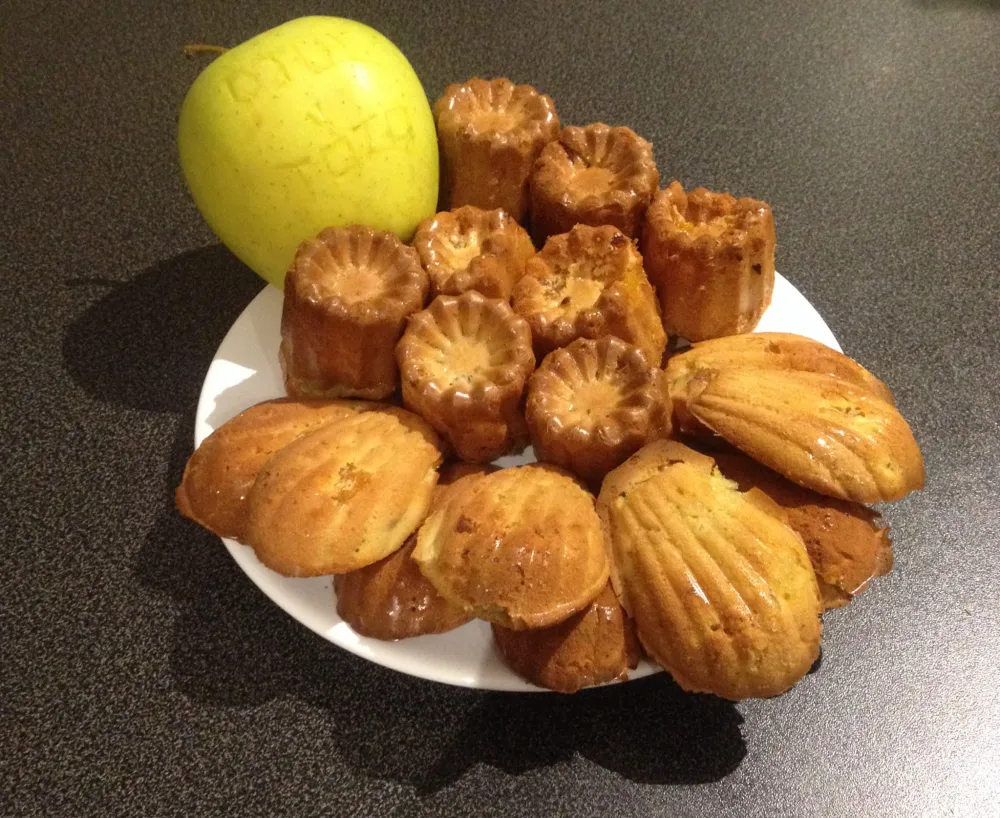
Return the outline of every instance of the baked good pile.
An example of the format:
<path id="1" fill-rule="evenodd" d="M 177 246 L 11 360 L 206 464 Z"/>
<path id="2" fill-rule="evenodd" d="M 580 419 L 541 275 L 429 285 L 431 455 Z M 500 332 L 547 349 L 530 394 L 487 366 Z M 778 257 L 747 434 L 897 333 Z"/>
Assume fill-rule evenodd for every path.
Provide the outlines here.
<path id="1" fill-rule="evenodd" d="M 449 87 L 435 105 L 446 210 L 421 223 L 409 247 L 393 234 L 358 226 L 331 228 L 303 242 L 285 280 L 279 356 L 288 397 L 252 406 L 211 434 L 191 457 L 176 496 L 179 511 L 216 534 L 247 544 L 266 567 L 290 577 L 333 575 L 339 613 L 360 635 L 391 640 L 444 632 L 477 617 L 491 623 L 498 654 L 513 671 L 534 684 L 563 692 L 625 678 L 642 655 L 667 670 L 682 688 L 737 699 L 780 695 L 805 675 L 818 657 L 824 610 L 844 605 L 893 564 L 888 530 L 870 504 L 896 500 L 924 485 L 922 455 L 887 386 L 851 359 L 803 336 L 752 332 L 770 302 L 774 281 L 775 228 L 770 208 L 764 202 L 660 182 L 651 144 L 626 127 L 561 127 L 552 100 L 529 86 L 475 79 Z M 503 469 L 489 465 L 531 443 L 539 463 Z"/>

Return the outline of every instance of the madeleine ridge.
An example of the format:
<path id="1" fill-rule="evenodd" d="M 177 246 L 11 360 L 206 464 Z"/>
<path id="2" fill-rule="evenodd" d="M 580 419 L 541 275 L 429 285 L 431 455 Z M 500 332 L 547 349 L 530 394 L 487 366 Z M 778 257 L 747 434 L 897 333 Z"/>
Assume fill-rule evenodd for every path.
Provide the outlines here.
<path id="1" fill-rule="evenodd" d="M 821 631 L 819 594 L 815 575 L 800 537 L 782 521 L 758 507 L 715 469 L 712 460 L 673 441 L 658 441 L 647 446 L 606 477 L 597 504 L 615 568 L 613 578 L 620 600 L 635 620 L 639 638 L 651 657 L 665 668 L 684 690 L 713 693 L 732 700 L 774 696 L 787 690 L 806 674 L 818 655 Z"/>
<path id="2" fill-rule="evenodd" d="M 272 455 L 297 438 L 333 421 L 378 405 L 354 401 L 332 400 L 297 401 L 285 398 L 262 402 L 250 407 L 228 421 L 206 438 L 188 460 L 180 486 L 176 490 L 175 499 L 178 510 L 185 516 L 221 537 L 243 540 L 246 520 L 246 499 L 258 474 Z"/>
<path id="3" fill-rule="evenodd" d="M 475 462 L 487 462 L 522 446 L 527 442 L 527 432 L 520 405 L 525 382 L 535 365 L 528 325 L 503 300 L 486 298 L 476 291 L 469 291 L 459 296 L 438 296 L 425 311 L 413 315 L 396 351 L 401 373 L 403 401 L 407 408 L 418 413 L 451 443 L 460 459 Z"/>
<path id="4" fill-rule="evenodd" d="M 428 279 L 416 252 L 391 233 L 358 226 L 325 229 L 315 238 L 302 242 L 285 280 L 279 357 L 287 393 L 294 397 L 356 397 L 381 400 L 390 396 L 399 384 L 394 354 L 395 346 L 402 333 L 407 316 L 423 307 L 428 293 Z"/>
<path id="5" fill-rule="evenodd" d="M 438 477 L 437 468 L 441 460 L 440 442 L 432 429 L 417 416 L 393 406 L 352 414 L 293 441 L 272 457 L 257 477 L 249 496 L 246 540 L 263 564 L 284 576 L 301 577 L 342 573 L 364 567 L 396 551 L 425 518 Z"/>
<path id="6" fill-rule="evenodd" d="M 529 465 L 504 469 L 491 475 L 466 477 L 455 483 L 441 506 L 433 511 L 420 529 L 413 556 L 421 570 L 443 596 L 479 618 L 513 629 L 537 628 L 557 624 L 584 608 L 600 594 L 608 580 L 608 563 L 599 520 L 594 507 L 594 498 L 568 474 L 552 466 Z"/>

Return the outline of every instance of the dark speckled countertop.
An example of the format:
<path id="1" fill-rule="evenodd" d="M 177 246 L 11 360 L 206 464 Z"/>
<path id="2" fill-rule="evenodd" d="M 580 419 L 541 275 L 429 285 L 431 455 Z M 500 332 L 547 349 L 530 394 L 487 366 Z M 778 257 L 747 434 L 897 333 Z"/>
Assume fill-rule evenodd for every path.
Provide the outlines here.
<path id="1" fill-rule="evenodd" d="M 234 815 L 415 816 L 867 816 L 974 817 L 1000 814 L 1000 489 L 1000 343 L 1000 6 L 995 2 L 912 0 L 824 3 L 603 3 L 185 2 L 162 4 L 12 0 L 0 9 L 0 348 L 3 360 L 0 399 L 0 816 Z M 925 452 L 929 488 L 887 510 L 896 543 L 896 571 L 848 608 L 827 615 L 822 666 L 786 696 L 736 705 L 679 692 L 664 676 L 571 697 L 486 694 L 411 679 L 349 655 L 296 624 L 254 588 L 215 539 L 175 515 L 170 498 L 189 450 L 199 383 L 225 330 L 262 285 L 213 238 L 184 191 L 174 151 L 176 111 L 200 63 L 181 59 L 182 43 L 197 41 L 235 44 L 284 20 L 317 11 L 355 17 L 382 30 L 407 53 L 433 99 L 447 83 L 483 72 L 531 82 L 552 94 L 566 123 L 625 122 L 655 142 L 662 176 L 763 198 L 775 208 L 781 270 L 819 308 L 847 351 L 890 383 Z"/>

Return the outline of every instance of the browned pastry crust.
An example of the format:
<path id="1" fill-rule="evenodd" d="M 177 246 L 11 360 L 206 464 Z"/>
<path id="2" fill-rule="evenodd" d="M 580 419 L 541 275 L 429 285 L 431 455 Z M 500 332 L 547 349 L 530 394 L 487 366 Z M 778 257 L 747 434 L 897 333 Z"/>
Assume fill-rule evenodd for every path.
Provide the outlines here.
<path id="1" fill-rule="evenodd" d="M 819 595 L 815 575 L 801 539 L 790 527 L 739 490 L 715 469 L 712 460 L 674 441 L 656 441 L 643 449 L 606 477 L 597 504 L 615 569 L 611 579 L 623 605 L 635 619 L 639 639 L 652 659 L 667 669 L 682 688 L 736 700 L 781 694 L 804 676 L 818 655 L 821 632 Z"/>
<path id="2" fill-rule="evenodd" d="M 770 303 L 774 284 L 775 233 L 772 212 L 766 203 L 748 198 L 736 199 L 727 193 L 714 193 L 700 187 L 686 193 L 677 181 L 657 194 L 647 213 L 642 238 L 642 249 L 648 276 L 658 293 L 666 332 L 694 341 L 751 332 Z"/>
<path id="3" fill-rule="evenodd" d="M 353 401 L 333 400 L 296 401 L 289 399 L 277 399 L 256 404 L 229 420 L 206 438 L 188 460 L 181 483 L 175 494 L 176 507 L 185 516 L 221 537 L 243 539 L 247 510 L 245 501 L 258 474 L 272 455 L 297 438 L 356 411 L 380 406 Z"/>
<path id="4" fill-rule="evenodd" d="M 415 532 L 398 551 L 371 565 L 334 577 L 338 614 L 360 635 L 383 640 L 395 640 L 449 631 L 469 621 L 472 616 L 443 598 L 423 575 L 411 557 L 416 544 Z M 470 474 L 484 475 L 490 472 L 490 467 L 467 464 L 453 464 L 442 469 L 431 503 L 432 510 L 439 504 L 447 489 L 456 480 Z"/>
<path id="5" fill-rule="evenodd" d="M 424 418 L 451 442 L 460 459 L 485 463 L 526 443 L 527 432 L 520 406 L 523 389 L 535 363 L 529 327 L 502 299 L 488 299 L 473 290 L 458 296 L 438 296 L 426 310 L 412 316 L 397 349 L 404 404 Z"/>
<path id="6" fill-rule="evenodd" d="M 650 441 L 670 432 L 670 412 L 666 395 L 660 384 L 661 371 L 650 366 L 640 350 L 611 335 L 598 340 L 580 339 L 549 354 L 529 380 L 526 417 L 535 453 L 539 460 L 562 466 L 587 481 L 598 480 Z"/>
<path id="7" fill-rule="evenodd" d="M 392 394 L 399 383 L 394 351 L 408 315 L 424 307 L 429 281 L 416 252 L 391 233 L 358 226 L 344 228 L 328 228 L 300 246 L 285 280 L 279 356 L 287 392 L 291 397 L 357 397 L 382 400 Z"/>
<path id="8" fill-rule="evenodd" d="M 896 500 L 924 486 L 924 470 L 921 452 L 905 420 L 894 407 L 865 389 L 838 377 L 810 372 L 774 369 L 730 368 L 716 371 L 706 370 L 690 379 L 686 408 L 694 419 L 761 463 L 798 484 L 832 497 L 863 503 L 871 503 Z"/>
<path id="9" fill-rule="evenodd" d="M 516 285 L 512 294 L 512 306 L 530 325 L 537 359 L 541 359 L 554 349 L 567 345 L 577 338 L 597 338 L 611 334 L 640 349 L 652 365 L 659 366 L 666 342 L 655 294 L 643 271 L 643 261 L 633 242 L 615 227 L 578 225 L 568 232 L 549 238 L 542 251 L 528 261 L 524 277 Z"/>
<path id="10" fill-rule="evenodd" d="M 534 254 L 535 250 L 528 233 L 502 209 L 488 211 L 472 206 L 464 206 L 455 210 L 438 213 L 420 224 L 412 242 L 430 279 L 432 298 L 440 294 L 458 295 L 471 288 L 489 297 L 508 299 L 514 285 L 523 274 L 526 261 Z"/>
<path id="11" fill-rule="evenodd" d="M 731 453 L 714 453 L 713 457 L 724 476 L 737 483 L 741 491 L 756 489 L 764 492 L 781 507 L 786 522 L 803 540 L 817 576 L 821 597 L 826 609 L 841 607 L 867 588 L 872 580 L 889 572 L 893 564 L 892 547 L 888 528 L 877 513 L 865 506 L 827 497 L 797 485 L 743 455 Z"/>
<path id="12" fill-rule="evenodd" d="M 515 85 L 507 79 L 500 78 L 490 81 L 474 78 L 465 83 L 449 85 L 434 106 L 441 156 L 442 192 L 450 208 L 472 205 L 485 209 L 501 208 L 517 221 L 522 223 L 528 210 L 528 180 L 533 164 L 544 146 L 558 136 L 560 123 L 552 99 L 528 85 Z"/>
<path id="13" fill-rule="evenodd" d="M 531 217 L 533 237 L 539 245 L 549 236 L 569 231 L 576 224 L 613 225 L 633 239 L 639 236 L 646 211 L 658 188 L 659 176 L 653 156 L 653 146 L 627 127 L 611 127 L 600 122 L 584 127 L 565 127 L 557 140 L 547 145 L 536 162 L 531 178 Z"/>
<path id="14" fill-rule="evenodd" d="M 505 469 L 484 477 L 474 475 L 457 480 L 440 506 L 433 511 L 419 531 L 414 557 L 423 573 L 445 597 L 481 619 L 513 629 L 545 627 L 561 622 L 593 601 L 608 583 L 608 566 L 604 543 L 592 496 L 566 472 L 551 466 L 536 464 Z"/>
<path id="15" fill-rule="evenodd" d="M 293 441 L 273 455 L 258 475 L 248 498 L 246 540 L 264 565 L 285 576 L 317 576 L 353 571 L 382 559 L 401 547 L 425 518 L 438 477 L 437 467 L 441 461 L 441 443 L 431 428 L 417 416 L 392 406 L 347 415 Z"/>
<path id="16" fill-rule="evenodd" d="M 559 624 L 545 628 L 528 630 L 512 630 L 494 624 L 491 629 L 502 660 L 516 673 L 535 685 L 563 693 L 574 693 L 582 688 L 628 678 L 628 669 L 638 666 L 639 648 L 633 623 L 625 613 L 610 585 L 587 607 Z"/>
<path id="17" fill-rule="evenodd" d="M 893 397 L 888 387 L 865 368 L 844 354 L 810 338 L 794 334 L 769 332 L 728 336 L 697 343 L 685 351 L 670 357 L 665 368 L 666 386 L 674 404 L 676 426 L 687 434 L 701 434 L 706 430 L 686 412 L 690 384 L 697 375 L 708 370 L 740 369 L 745 368 L 790 370 L 825 374 L 839 378 L 869 391 L 876 397 L 893 404 Z"/>

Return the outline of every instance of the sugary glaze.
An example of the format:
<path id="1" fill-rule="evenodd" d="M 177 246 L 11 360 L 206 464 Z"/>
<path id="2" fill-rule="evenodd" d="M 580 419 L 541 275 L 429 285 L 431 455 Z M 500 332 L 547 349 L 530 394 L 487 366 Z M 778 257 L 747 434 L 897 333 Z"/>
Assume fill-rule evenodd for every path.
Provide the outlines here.
<path id="1" fill-rule="evenodd" d="M 620 605 L 609 584 L 592 603 L 563 622 L 546 628 L 527 630 L 511 630 L 498 625 L 492 625 L 494 639 L 503 661 L 515 672 L 533 684 L 563 693 L 574 693 L 582 688 L 627 678 L 629 669 L 637 666 L 639 650 L 633 624 Z"/>
<path id="2" fill-rule="evenodd" d="M 639 350 L 614 337 L 606 336 L 598 340 L 580 339 L 549 354 L 529 380 L 526 417 L 535 453 L 539 460 L 562 466 L 587 481 L 598 480 L 648 442 L 670 432 L 670 413 L 665 393 L 660 384 L 660 371 L 650 365 Z"/>
<path id="3" fill-rule="evenodd" d="M 221 537 L 243 540 L 247 513 L 246 499 L 258 474 L 272 455 L 297 438 L 330 422 L 369 408 L 379 408 L 381 404 L 339 400 L 298 401 L 289 399 L 278 399 L 254 405 L 228 421 L 212 433 L 190 457 L 175 496 L 176 504 L 181 513 Z"/>
<path id="4" fill-rule="evenodd" d="M 273 455 L 258 475 L 248 497 L 246 540 L 264 565 L 286 576 L 317 576 L 352 571 L 378 561 L 399 548 L 426 516 L 438 476 L 437 467 L 441 461 L 441 446 L 436 434 L 422 419 L 401 409 L 388 407 L 347 415 L 289 443 Z"/>
<path id="5" fill-rule="evenodd" d="M 666 341 L 654 292 L 644 273 L 643 260 L 633 242 L 615 227 L 578 225 L 567 233 L 550 237 L 542 250 L 528 261 L 524 277 L 517 283 L 512 294 L 512 306 L 530 325 L 537 358 L 541 359 L 550 352 L 579 338 L 597 338 L 612 334 L 641 349 L 651 364 L 659 365 Z"/>
<path id="6" fill-rule="evenodd" d="M 785 521 L 802 538 L 817 576 L 822 601 L 826 609 L 841 607 L 867 588 L 872 580 L 889 572 L 893 564 L 892 547 L 888 528 L 876 512 L 863 505 L 824 496 L 795 484 L 743 455 L 727 452 L 712 455 L 724 476 L 736 482 L 740 490 L 745 492 L 755 489 L 762 491 L 781 507 Z"/>
<path id="7" fill-rule="evenodd" d="M 534 162 L 544 146 L 559 135 L 559 122 L 552 99 L 528 85 L 515 85 L 503 77 L 492 81 L 474 78 L 465 83 L 449 85 L 434 107 L 441 153 L 442 191 L 451 208 L 472 205 L 485 209 L 501 208 L 518 222 L 523 221 L 528 209 L 528 179 Z"/>
<path id="8" fill-rule="evenodd" d="M 593 601 L 608 583 L 608 567 L 604 543 L 592 496 L 565 471 L 538 464 L 504 469 L 488 476 L 459 479 L 441 506 L 433 511 L 421 528 L 413 556 L 421 570 L 443 596 L 479 618 L 513 629 L 545 627 L 561 622 Z"/>
<path id="9" fill-rule="evenodd" d="M 729 368 L 716 371 L 707 370 L 690 379 L 686 407 L 694 419 L 761 463 L 798 484 L 832 497 L 863 503 L 893 501 L 923 487 L 924 469 L 920 450 L 907 423 L 893 406 L 866 389 L 835 376 L 801 371 L 773 369 Z"/>
<path id="10" fill-rule="evenodd" d="M 761 509 L 714 469 L 712 460 L 670 440 L 651 443 L 606 477 L 597 504 L 615 567 L 613 582 L 623 604 L 635 620 L 639 638 L 649 655 L 671 673 L 677 683 L 689 691 L 713 693 L 732 700 L 778 695 L 802 678 L 818 656 L 821 631 L 819 595 L 815 575 L 800 537 L 781 520 Z"/>
<path id="11" fill-rule="evenodd" d="M 526 322 L 515 314 L 504 300 L 486 298 L 473 290 L 458 296 L 438 296 L 426 310 L 413 316 L 397 348 L 404 404 L 422 416 L 450 441 L 460 459 L 485 463 L 525 443 L 526 432 L 520 406 L 525 381 L 535 367 L 530 331 Z"/>
<path id="12" fill-rule="evenodd" d="M 752 331 L 770 302 L 773 290 L 775 238 L 773 217 L 767 203 L 747 198 L 736 199 L 727 193 L 715 193 L 699 187 L 687 194 L 677 181 L 657 194 L 647 212 L 642 237 L 642 250 L 648 275 L 660 298 L 664 326 L 669 334 L 698 341 Z"/>
<path id="13" fill-rule="evenodd" d="M 471 289 L 493 298 L 509 298 L 513 285 L 523 276 L 525 263 L 536 252 L 527 232 L 503 211 L 498 209 L 488 211 L 466 205 L 453 211 L 441 212 L 421 223 L 412 242 L 430 279 L 432 297 L 441 294 L 457 295 Z"/>
<path id="14" fill-rule="evenodd" d="M 415 250 L 402 244 L 394 234 L 356 225 L 346 228 L 328 228 L 301 245 L 285 280 L 279 355 L 287 393 L 293 397 L 357 397 L 380 399 L 390 396 L 399 382 L 393 353 L 408 315 L 423 307 L 429 283 Z"/>
<path id="15" fill-rule="evenodd" d="M 557 140 L 544 147 L 531 176 L 532 233 L 539 245 L 547 236 L 568 232 L 575 224 L 614 225 L 631 238 L 638 238 L 646 211 L 658 187 L 659 175 L 654 161 L 652 145 L 628 128 L 595 123 L 586 127 L 565 127 Z"/>

